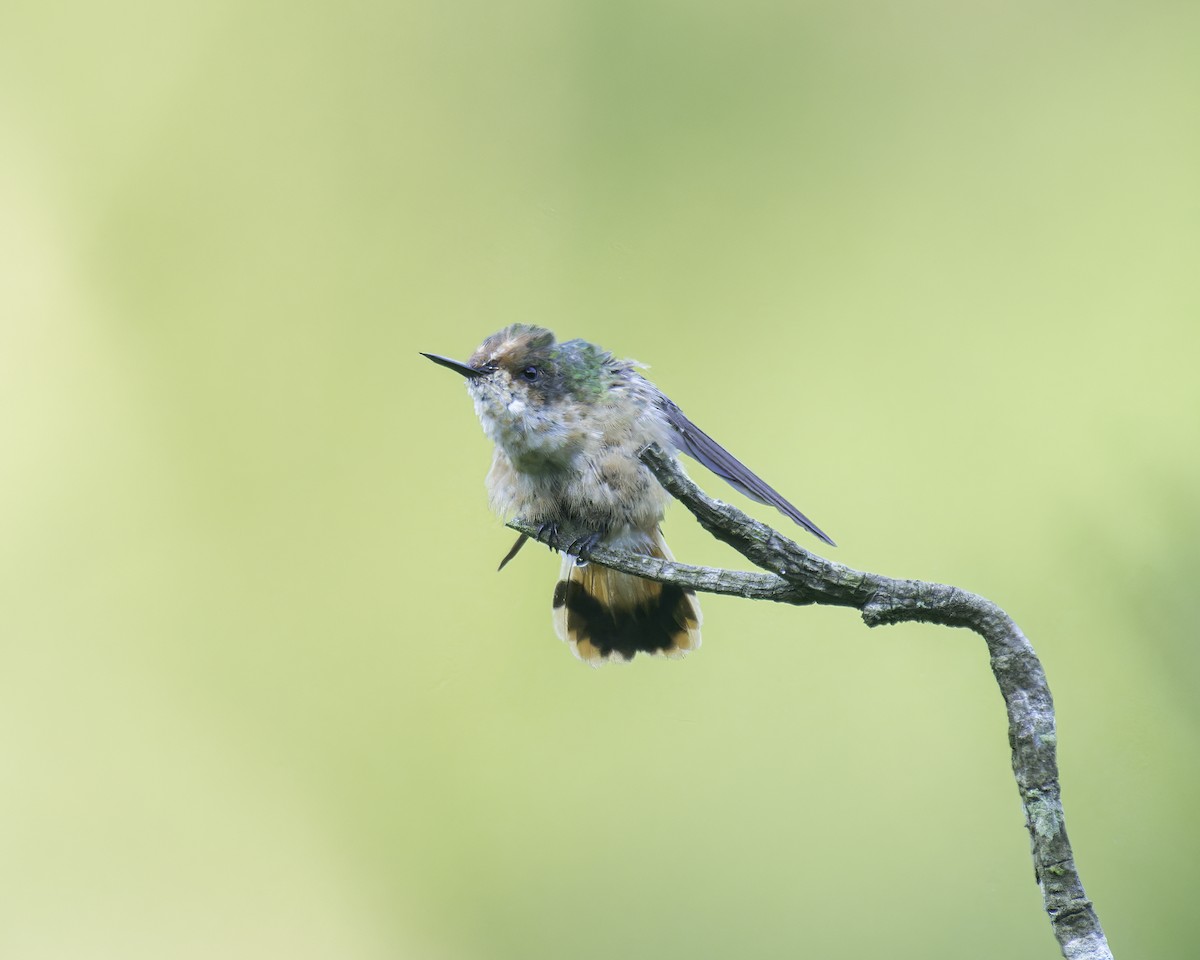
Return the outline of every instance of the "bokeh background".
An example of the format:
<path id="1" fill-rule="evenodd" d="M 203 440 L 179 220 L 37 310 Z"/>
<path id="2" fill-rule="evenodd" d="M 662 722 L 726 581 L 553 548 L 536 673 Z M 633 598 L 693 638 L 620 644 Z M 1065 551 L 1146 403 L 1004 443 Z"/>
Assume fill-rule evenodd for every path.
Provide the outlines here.
<path id="1" fill-rule="evenodd" d="M 965 632 L 913 625 L 868 632 L 851 612 L 706 599 L 705 648 L 686 660 L 588 670 L 553 637 L 548 606 L 558 562 L 535 548 L 496 574 L 512 536 L 487 510 L 482 483 L 490 455 L 459 380 L 419 358 L 419 349 L 464 357 L 503 324 L 534 321 L 647 362 L 662 389 L 836 537 L 838 561 L 882 572 L 951 582 L 994 598 L 1019 620 L 1043 658 L 1058 704 L 1065 807 L 1079 865 L 1118 956 L 1179 956 L 1189 936 L 1200 873 L 1200 670 L 1194 610 L 1200 563 L 1200 180 L 1200 5 L 1184 3 L 650 2 L 51 3 L 14 0 L 0 14 L 0 951 L 12 958 L 170 958 L 1057 957 L 1033 878 L 998 697 L 980 640 Z M 681 560 L 743 565 L 675 508 L 666 529 Z M 748 505 L 697 466 L 691 473 L 717 495 Z"/>

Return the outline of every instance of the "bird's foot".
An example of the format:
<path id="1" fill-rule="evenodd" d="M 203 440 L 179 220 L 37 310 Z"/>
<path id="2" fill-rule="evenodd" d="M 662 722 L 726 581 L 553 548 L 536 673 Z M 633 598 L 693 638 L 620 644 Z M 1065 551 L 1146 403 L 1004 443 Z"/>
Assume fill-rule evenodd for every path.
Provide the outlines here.
<path id="1" fill-rule="evenodd" d="M 584 566 L 588 562 L 587 555 L 603 540 L 603 533 L 599 531 L 592 531 L 577 537 L 572 541 L 565 551 L 569 555 L 574 556 L 576 566 Z"/>
<path id="2" fill-rule="evenodd" d="M 537 529 L 537 539 L 546 544 L 552 551 L 561 549 L 562 538 L 558 524 L 553 521 L 545 521 L 540 523 Z"/>
<path id="3" fill-rule="evenodd" d="M 546 544 L 550 549 L 562 552 L 575 558 L 576 564 L 582 566 L 587 562 L 587 553 L 599 545 L 603 538 L 603 531 L 580 531 L 576 528 L 565 530 L 557 521 L 544 521 L 537 527 L 537 539 Z"/>

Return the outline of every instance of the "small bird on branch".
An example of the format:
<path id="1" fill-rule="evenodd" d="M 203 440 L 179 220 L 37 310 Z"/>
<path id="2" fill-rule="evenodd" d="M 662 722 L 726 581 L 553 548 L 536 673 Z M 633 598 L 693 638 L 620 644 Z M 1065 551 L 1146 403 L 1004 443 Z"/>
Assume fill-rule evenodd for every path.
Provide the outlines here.
<path id="1" fill-rule="evenodd" d="M 690 455 L 751 499 L 773 506 L 830 546 L 834 542 L 800 511 L 687 418 L 677 406 L 640 373 L 637 361 L 617 359 L 597 346 L 579 339 L 559 343 L 548 329 L 516 323 L 487 338 L 466 363 L 424 352 L 425 357 L 464 376 L 485 432 L 496 447 L 486 483 L 492 508 L 504 518 L 520 517 L 534 525 L 565 554 L 553 597 L 554 629 L 580 659 L 595 665 L 611 660 L 630 660 L 638 651 L 677 657 L 700 646 L 701 611 L 693 591 L 586 563 L 587 551 L 599 545 L 668 560 L 672 558 L 659 527 L 670 496 L 638 456 L 652 444 Z M 500 563 L 502 569 L 528 539 L 523 533 Z"/>

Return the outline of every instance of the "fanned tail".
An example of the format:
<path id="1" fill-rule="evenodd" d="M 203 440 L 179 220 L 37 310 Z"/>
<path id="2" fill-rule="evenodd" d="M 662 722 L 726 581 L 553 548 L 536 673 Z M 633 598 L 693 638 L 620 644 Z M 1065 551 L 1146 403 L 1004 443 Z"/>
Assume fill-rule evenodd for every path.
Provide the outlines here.
<path id="1" fill-rule="evenodd" d="M 573 556 L 564 555 L 561 575 L 554 592 L 553 609 L 555 630 L 579 658 L 595 666 L 607 661 L 629 661 L 639 652 L 678 658 L 700 646 L 701 609 L 693 592 L 674 585 L 657 583 L 593 564 L 577 565 Z M 638 533 L 606 543 L 610 546 L 669 560 L 673 558 L 659 530 L 650 534 Z"/>

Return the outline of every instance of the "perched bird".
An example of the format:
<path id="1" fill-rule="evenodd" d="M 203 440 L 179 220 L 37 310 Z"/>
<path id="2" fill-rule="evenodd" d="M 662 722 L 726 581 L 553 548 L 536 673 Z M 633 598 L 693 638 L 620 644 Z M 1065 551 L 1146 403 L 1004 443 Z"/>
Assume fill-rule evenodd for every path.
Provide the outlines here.
<path id="1" fill-rule="evenodd" d="M 466 363 L 427 353 L 425 357 L 464 376 L 485 432 L 495 446 L 487 487 L 492 508 L 504 518 L 520 517 L 558 538 L 565 559 L 553 597 L 554 628 L 580 659 L 596 665 L 608 660 L 630 660 L 638 651 L 677 657 L 700 646 L 701 609 L 693 592 L 586 563 L 580 555 L 597 545 L 671 560 L 659 526 L 669 495 L 638 457 L 650 444 L 689 454 L 750 498 L 773 506 L 826 543 L 834 542 L 791 504 L 690 421 L 676 405 L 638 372 L 638 362 L 620 359 L 581 339 L 559 343 L 548 329 L 516 323 L 488 337 Z M 500 564 L 502 569 L 527 539 L 523 535 Z"/>

